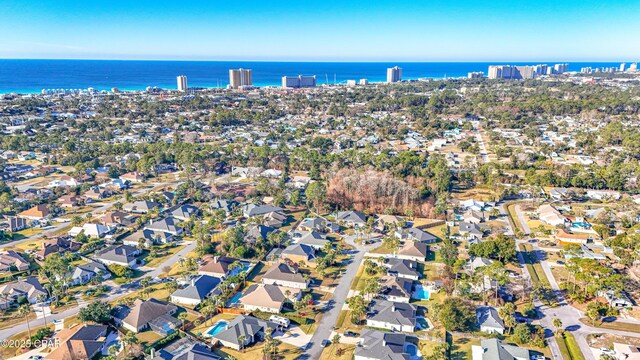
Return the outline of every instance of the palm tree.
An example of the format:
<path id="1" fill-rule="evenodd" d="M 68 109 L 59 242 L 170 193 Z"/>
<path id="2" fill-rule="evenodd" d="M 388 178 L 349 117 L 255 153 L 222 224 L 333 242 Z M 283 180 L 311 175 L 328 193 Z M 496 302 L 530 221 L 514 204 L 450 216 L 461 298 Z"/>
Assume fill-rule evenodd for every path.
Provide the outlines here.
<path id="1" fill-rule="evenodd" d="M 332 344 L 334 347 L 339 344 L 340 340 L 340 335 L 336 333 L 332 338 Z"/>
<path id="2" fill-rule="evenodd" d="M 48 296 L 43 294 L 38 296 L 38 300 L 40 303 L 42 314 L 43 314 L 44 324 L 46 327 L 47 322 L 45 309 L 44 306 L 44 302 Z"/>
<path id="3" fill-rule="evenodd" d="M 185 312 L 183 312 L 178 315 L 178 320 L 179 318 L 182 322 L 182 329 L 184 332 L 185 321 L 187 317 L 187 313 Z"/>
<path id="4" fill-rule="evenodd" d="M 127 345 L 130 345 L 137 344 L 139 341 L 134 332 L 128 332 L 122 339 L 122 341 L 124 345 L 125 355 L 126 353 L 126 349 Z"/>
<path id="5" fill-rule="evenodd" d="M 562 326 L 562 320 L 559 318 L 554 318 L 552 322 L 552 325 L 556 328 L 556 332 L 558 332 Z"/>
<path id="6" fill-rule="evenodd" d="M 239 335 L 241 336 L 238 336 L 237 340 L 239 344 L 240 348 L 241 351 L 244 352 L 244 346 L 246 339 L 247 338 L 243 335 Z"/>
<path id="7" fill-rule="evenodd" d="M 29 304 L 25 304 L 21 306 L 20 306 L 18 310 L 18 313 L 20 316 L 24 316 L 28 329 L 28 334 L 30 340 L 31 338 L 30 326 L 28 316 L 31 312 L 32 310 Z"/>

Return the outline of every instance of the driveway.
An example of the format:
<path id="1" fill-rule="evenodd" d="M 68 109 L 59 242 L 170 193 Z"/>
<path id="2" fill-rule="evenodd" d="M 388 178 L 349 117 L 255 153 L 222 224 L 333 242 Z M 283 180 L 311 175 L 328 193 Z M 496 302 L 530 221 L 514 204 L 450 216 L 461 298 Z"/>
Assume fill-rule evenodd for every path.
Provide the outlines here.
<path id="1" fill-rule="evenodd" d="M 365 253 L 378 245 L 365 246 L 359 245 L 354 242 L 355 238 L 349 236 L 344 238 L 348 244 L 353 246 L 357 249 L 353 254 L 352 262 L 348 264 L 345 273 L 340 280 L 333 293 L 332 302 L 328 306 L 319 323 L 317 329 L 313 335 L 304 354 L 299 358 L 304 359 L 318 359 L 323 351 L 321 344 L 322 340 L 330 339 L 332 332 L 349 292 L 351 284 L 363 259 Z"/>
<path id="2" fill-rule="evenodd" d="M 280 340 L 285 343 L 301 348 L 303 348 L 311 341 L 312 335 L 305 334 L 298 326 L 291 327 L 286 333 L 280 331 L 274 332 L 274 338 Z"/>

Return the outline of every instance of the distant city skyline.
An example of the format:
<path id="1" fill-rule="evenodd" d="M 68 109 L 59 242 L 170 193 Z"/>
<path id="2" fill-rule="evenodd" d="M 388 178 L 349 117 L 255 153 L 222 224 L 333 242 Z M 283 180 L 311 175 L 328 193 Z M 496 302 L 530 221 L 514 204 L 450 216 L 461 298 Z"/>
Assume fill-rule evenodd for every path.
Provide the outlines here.
<path id="1" fill-rule="evenodd" d="M 271 3 L 250 0 L 241 3 L 198 0 L 186 2 L 138 0 L 134 2 L 97 0 L 92 2 L 32 0 L 28 1 L 6 0 L 0 3 L 0 31 L 5 35 L 0 40 L 0 58 L 46 59 L 191 60 L 292 61 L 401 61 L 405 62 L 440 61 L 491 61 L 503 63 L 523 61 L 540 62 L 611 61 L 629 62 L 640 61 L 640 43 L 638 19 L 640 1 L 615 0 L 604 3 L 591 0 L 517 2 L 503 0 L 493 1 L 344 1 L 330 0 L 312 4 L 290 1 Z"/>

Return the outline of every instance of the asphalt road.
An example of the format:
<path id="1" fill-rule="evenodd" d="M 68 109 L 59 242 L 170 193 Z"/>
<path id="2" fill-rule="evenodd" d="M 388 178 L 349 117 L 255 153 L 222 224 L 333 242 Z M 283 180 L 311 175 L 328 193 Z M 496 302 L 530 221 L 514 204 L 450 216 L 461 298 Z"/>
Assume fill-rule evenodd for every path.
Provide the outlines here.
<path id="1" fill-rule="evenodd" d="M 332 299 L 333 303 L 328 306 L 328 310 L 324 313 L 313 336 L 304 353 L 299 359 L 318 359 L 323 351 L 321 344 L 322 340 L 330 340 L 332 329 L 335 325 L 349 292 L 351 284 L 364 257 L 365 253 L 378 245 L 374 245 L 367 247 L 359 245 L 354 243 L 354 237 L 346 237 L 345 241 L 356 248 L 352 261 L 347 266 L 345 273 L 341 278 L 340 281 L 334 291 Z"/>

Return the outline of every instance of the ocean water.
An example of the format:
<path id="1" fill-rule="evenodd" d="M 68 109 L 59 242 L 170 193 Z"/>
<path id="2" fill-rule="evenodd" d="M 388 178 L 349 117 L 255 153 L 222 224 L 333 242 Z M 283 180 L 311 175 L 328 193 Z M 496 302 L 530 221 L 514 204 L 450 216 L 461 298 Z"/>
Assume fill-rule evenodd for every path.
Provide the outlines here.
<path id="1" fill-rule="evenodd" d="M 386 69 L 397 65 L 403 69 L 403 80 L 423 78 L 466 77 L 468 72 L 483 71 L 487 74 L 488 65 L 501 63 L 467 62 L 289 62 L 197 61 L 67 60 L 36 60 L 0 59 L 0 93 L 39 93 L 43 89 L 84 89 L 92 87 L 98 90 L 109 90 L 114 87 L 124 90 L 142 90 L 149 86 L 170 89 L 176 89 L 176 75 L 187 75 L 189 87 L 224 87 L 229 83 L 228 70 L 234 68 L 245 68 L 253 70 L 253 84 L 257 86 L 279 86 L 283 75 L 317 75 L 317 84 L 333 83 L 344 84 L 346 80 L 366 78 L 371 82 L 380 82 L 386 80 Z M 619 66 L 619 63 L 594 63 L 569 63 L 569 71 L 577 71 L 586 66 L 599 67 Z M 531 62 L 504 62 L 501 64 L 522 65 L 533 65 L 544 62 L 535 61 Z M 551 66 L 554 62 L 545 62 Z"/>

